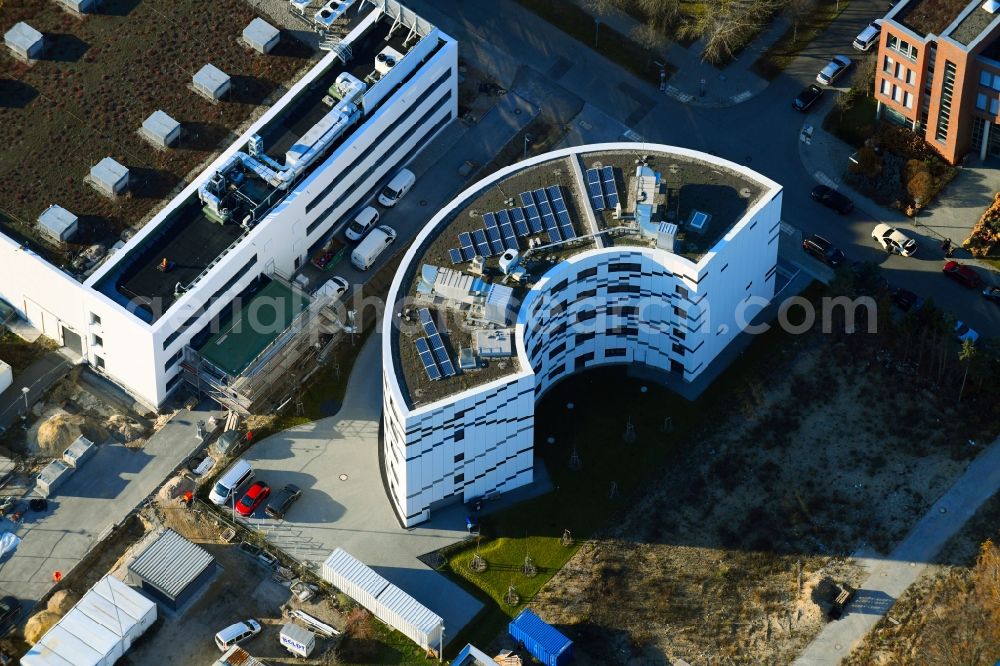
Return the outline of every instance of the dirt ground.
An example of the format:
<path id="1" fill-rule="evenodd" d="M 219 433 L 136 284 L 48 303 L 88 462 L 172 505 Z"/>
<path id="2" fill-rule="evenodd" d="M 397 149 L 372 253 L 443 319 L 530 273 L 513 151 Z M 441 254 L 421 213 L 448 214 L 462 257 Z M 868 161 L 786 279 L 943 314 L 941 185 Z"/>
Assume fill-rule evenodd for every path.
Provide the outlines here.
<path id="1" fill-rule="evenodd" d="M 953 403 L 926 391 L 838 339 L 814 335 L 797 338 L 770 374 L 748 384 L 731 416 L 702 432 L 611 526 L 582 548 L 539 594 L 532 605 L 544 619 L 565 628 L 576 642 L 579 663 L 664 663 L 681 658 L 693 663 L 789 663 L 825 623 L 814 589 L 825 578 L 858 585 L 862 573 L 845 558 L 866 543 L 886 553 L 962 471 L 965 463 L 942 425 L 955 417 Z"/>
<path id="2" fill-rule="evenodd" d="M 274 665 L 287 664 L 329 664 L 329 657 L 324 654 L 332 645 L 331 641 L 319 638 L 316 650 L 309 659 L 295 658 L 278 643 L 280 627 L 286 622 L 281 607 L 291 600 L 289 586 L 273 581 L 271 570 L 235 545 L 222 542 L 215 524 L 196 511 L 184 509 L 176 502 L 158 504 L 158 514 L 163 524 L 203 547 L 214 556 L 219 567 L 215 577 L 209 581 L 203 591 L 178 612 L 160 610 L 160 620 L 119 663 L 128 666 L 151 664 L 210 664 L 220 656 L 213 639 L 216 632 L 228 625 L 252 617 L 262 624 L 263 632 L 243 645 L 249 653 Z M 315 603 L 301 603 L 296 600 L 291 604 L 336 627 L 343 628 L 343 621 L 326 598 Z"/>

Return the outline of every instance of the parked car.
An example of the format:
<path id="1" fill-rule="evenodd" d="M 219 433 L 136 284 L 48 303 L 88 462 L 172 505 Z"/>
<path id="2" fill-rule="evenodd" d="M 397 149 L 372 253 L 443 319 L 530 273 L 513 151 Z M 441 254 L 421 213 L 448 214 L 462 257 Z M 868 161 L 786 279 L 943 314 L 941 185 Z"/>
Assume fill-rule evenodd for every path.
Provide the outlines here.
<path id="1" fill-rule="evenodd" d="M 836 211 L 841 214 L 846 214 L 853 210 L 854 206 L 853 202 L 847 197 L 836 190 L 824 185 L 817 185 L 811 191 L 810 196 L 816 201 Z"/>
<path id="2" fill-rule="evenodd" d="M 960 342 L 964 342 L 966 340 L 970 340 L 973 344 L 979 339 L 979 334 L 973 329 L 963 322 L 959 320 L 960 321 L 956 321 L 955 330 L 955 335 Z"/>
<path id="3" fill-rule="evenodd" d="M 901 288 L 897 288 L 892 292 L 891 297 L 892 302 L 898 307 L 905 312 L 915 308 L 919 309 L 923 301 L 918 295 L 911 291 Z"/>
<path id="4" fill-rule="evenodd" d="M 838 55 L 833 57 L 829 63 L 817 74 L 816 79 L 820 84 L 831 85 L 851 67 L 852 62 L 848 56 Z"/>
<path id="5" fill-rule="evenodd" d="M 263 481 L 256 481 L 247 491 L 236 505 L 237 512 L 244 516 L 251 516 L 261 504 L 270 494 L 270 487 Z"/>
<path id="6" fill-rule="evenodd" d="M 5 596 L 0 599 L 0 636 L 6 635 L 13 627 L 16 623 L 21 613 L 21 605 L 19 601 L 12 596 Z"/>
<path id="7" fill-rule="evenodd" d="M 270 499 L 265 507 L 265 513 L 272 518 L 282 520 L 291 506 L 301 495 L 301 489 L 297 486 L 293 484 L 287 484 Z"/>
<path id="8" fill-rule="evenodd" d="M 804 112 L 808 110 L 824 93 L 823 89 L 813 83 L 801 92 L 792 102 L 792 106 L 796 111 Z"/>
<path id="9" fill-rule="evenodd" d="M 858 34 L 853 43 L 853 47 L 860 51 L 867 52 L 874 45 L 878 43 L 882 24 L 882 20 L 879 19 L 872 22 Z"/>
<path id="10" fill-rule="evenodd" d="M 409 170 L 404 168 L 399 171 L 389 182 L 383 189 L 378 198 L 378 202 L 385 207 L 392 207 L 410 190 L 415 183 L 415 175 Z"/>
<path id="11" fill-rule="evenodd" d="M 368 206 L 361 210 L 358 214 L 351 222 L 345 231 L 345 237 L 351 241 L 360 241 L 367 232 L 376 225 L 380 217 L 378 210 L 371 206 Z"/>
<path id="12" fill-rule="evenodd" d="M 913 256 L 917 250 L 917 246 L 916 241 L 908 237 L 888 224 L 882 223 L 877 225 L 873 230 L 871 236 L 886 252 L 897 254 L 907 257 Z"/>
<path id="13" fill-rule="evenodd" d="M 316 292 L 316 296 L 338 299 L 348 290 L 350 285 L 347 280 L 339 276 L 335 276 L 323 284 Z"/>
<path id="14" fill-rule="evenodd" d="M 982 293 L 985 298 L 995 303 L 1000 304 L 1000 287 L 993 286 L 991 287 L 987 287 L 983 289 Z"/>
<path id="15" fill-rule="evenodd" d="M 820 236 L 814 234 L 804 239 L 802 243 L 802 247 L 805 252 L 834 268 L 840 267 L 846 257 L 845 253 L 841 250 L 833 245 L 830 241 Z"/>
<path id="16" fill-rule="evenodd" d="M 234 646 L 246 641 L 260 633 L 261 629 L 261 625 L 254 619 L 246 619 L 248 620 L 231 625 L 220 631 L 215 636 L 215 641 L 217 646 L 221 652 L 225 652 Z"/>
<path id="17" fill-rule="evenodd" d="M 979 288 L 983 283 L 981 276 L 972 268 L 955 261 L 947 261 L 942 268 L 943 273 L 965 287 L 970 288 Z"/>

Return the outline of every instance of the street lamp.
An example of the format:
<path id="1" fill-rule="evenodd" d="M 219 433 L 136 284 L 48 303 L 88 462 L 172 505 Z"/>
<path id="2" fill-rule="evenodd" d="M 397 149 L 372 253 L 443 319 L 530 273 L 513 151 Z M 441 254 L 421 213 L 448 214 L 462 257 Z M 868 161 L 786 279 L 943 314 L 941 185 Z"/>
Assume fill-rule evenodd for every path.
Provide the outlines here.
<path id="1" fill-rule="evenodd" d="M 526 133 L 524 136 L 523 153 L 523 159 L 527 159 L 527 153 L 528 145 L 533 139 L 531 135 Z"/>
<path id="2" fill-rule="evenodd" d="M 26 386 L 21 389 L 23 394 L 25 409 L 25 415 L 27 415 L 29 408 L 28 398 L 30 391 L 29 387 Z"/>
<path id="3" fill-rule="evenodd" d="M 595 48 L 598 46 L 599 28 L 601 24 L 601 20 L 599 18 L 595 18 Z"/>

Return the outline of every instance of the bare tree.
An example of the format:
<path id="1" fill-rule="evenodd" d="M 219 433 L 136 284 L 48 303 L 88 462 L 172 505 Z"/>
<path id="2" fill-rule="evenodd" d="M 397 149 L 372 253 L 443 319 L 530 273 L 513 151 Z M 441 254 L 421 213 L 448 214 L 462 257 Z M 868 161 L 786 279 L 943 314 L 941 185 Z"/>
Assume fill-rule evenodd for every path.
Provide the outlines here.
<path id="1" fill-rule="evenodd" d="M 963 340 L 959 354 L 959 358 L 965 365 L 963 377 L 957 402 L 961 402 L 969 373 L 969 369 L 973 362 L 977 351 L 973 342 L 968 338 Z"/>
<path id="2" fill-rule="evenodd" d="M 798 30 L 801 22 L 809 17 L 816 9 L 817 0 L 789 0 L 786 11 L 792 23 L 793 29 L 793 42 L 798 42 Z"/>
<path id="3" fill-rule="evenodd" d="M 717 0 L 709 11 L 701 12 L 678 29 L 678 36 L 692 38 L 704 38 L 705 43 L 702 55 L 703 60 L 716 63 L 729 59 L 766 25 L 776 12 L 788 0 Z"/>

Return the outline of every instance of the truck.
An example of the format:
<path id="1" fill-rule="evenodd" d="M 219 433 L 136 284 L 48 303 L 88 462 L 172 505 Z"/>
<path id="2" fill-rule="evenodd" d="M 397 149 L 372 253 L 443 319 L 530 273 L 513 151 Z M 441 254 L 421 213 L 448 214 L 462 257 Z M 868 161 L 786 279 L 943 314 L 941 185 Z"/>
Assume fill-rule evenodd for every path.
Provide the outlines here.
<path id="1" fill-rule="evenodd" d="M 306 629 L 296 624 L 289 622 L 284 625 L 279 634 L 279 638 L 280 644 L 286 648 L 293 655 L 305 658 L 310 656 L 315 647 L 316 643 L 315 635 Z"/>
<path id="2" fill-rule="evenodd" d="M 344 257 L 348 246 L 333 236 L 311 259 L 312 264 L 321 270 L 328 270 L 334 267 Z"/>

